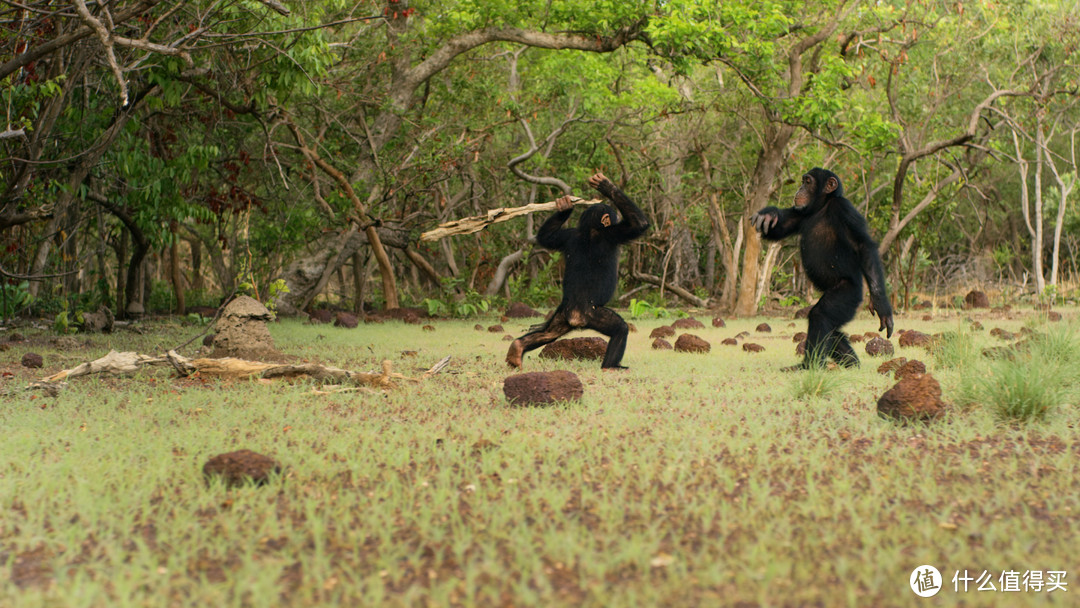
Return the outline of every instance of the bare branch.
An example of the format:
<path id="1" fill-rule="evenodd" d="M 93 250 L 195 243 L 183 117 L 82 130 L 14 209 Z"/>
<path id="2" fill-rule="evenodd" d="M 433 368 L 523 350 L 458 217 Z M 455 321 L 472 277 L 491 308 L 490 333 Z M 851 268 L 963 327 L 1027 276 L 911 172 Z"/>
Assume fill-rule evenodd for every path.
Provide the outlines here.
<path id="1" fill-rule="evenodd" d="M 83 21 L 90 27 L 97 36 L 105 51 L 107 61 L 120 87 L 121 107 L 128 107 L 129 98 L 127 82 L 116 58 L 111 34 L 100 21 L 92 15 L 83 0 L 71 0 Z"/>

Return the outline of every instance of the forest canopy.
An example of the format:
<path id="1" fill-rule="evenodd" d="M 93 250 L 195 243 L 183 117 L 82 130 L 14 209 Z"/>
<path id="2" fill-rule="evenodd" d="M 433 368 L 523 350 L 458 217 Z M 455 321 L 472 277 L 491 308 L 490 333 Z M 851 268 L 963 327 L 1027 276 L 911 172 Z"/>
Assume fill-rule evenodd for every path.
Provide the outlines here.
<path id="1" fill-rule="evenodd" d="M 643 207 L 654 228 L 624 252 L 619 296 L 662 305 L 669 300 L 748 316 L 766 304 L 799 304 L 816 297 L 801 269 L 796 244 L 762 243 L 748 219 L 765 205 L 789 206 L 803 172 L 821 166 L 836 172 L 880 247 L 894 305 L 902 309 L 924 293 L 952 295 L 977 284 L 1036 298 L 1070 296 L 1078 277 L 1080 217 L 1076 209 L 1080 18 L 1074 1 L 805 1 L 325 0 L 140 0 L 0 1 L 4 122 L 0 127 L 0 306 L 4 317 L 112 308 L 120 316 L 212 305 L 235 293 L 249 293 L 287 313 L 328 305 L 348 308 L 420 306 L 445 314 L 469 314 L 501 300 L 548 306 L 558 297 L 558 258 L 534 243 L 541 216 L 526 216 L 462 236 L 422 242 L 418 235 L 444 222 L 569 195 L 588 196 L 587 176 L 602 170 Z"/>

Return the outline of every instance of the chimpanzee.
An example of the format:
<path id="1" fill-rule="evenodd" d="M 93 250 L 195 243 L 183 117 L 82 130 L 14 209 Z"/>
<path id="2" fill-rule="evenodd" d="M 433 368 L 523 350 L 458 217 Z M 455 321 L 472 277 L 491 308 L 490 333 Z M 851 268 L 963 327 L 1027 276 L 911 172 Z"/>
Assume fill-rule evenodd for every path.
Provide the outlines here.
<path id="1" fill-rule="evenodd" d="M 617 282 L 618 246 L 640 236 L 649 228 L 649 222 L 640 208 L 600 172 L 589 178 L 589 184 L 614 203 L 622 217 L 617 223 L 615 210 L 605 204 L 594 204 L 583 211 L 577 229 L 561 228 L 571 214 L 574 197 L 564 196 L 556 201 L 557 212 L 542 225 L 537 234 L 537 242 L 544 247 L 562 252 L 565 259 L 562 301 L 549 318 L 512 343 L 505 359 L 511 367 L 521 367 L 523 353 L 548 344 L 575 328 L 592 329 L 610 337 L 601 368 L 619 368 L 627 344 L 628 325 L 616 312 L 605 306 L 614 294 Z"/>
<path id="2" fill-rule="evenodd" d="M 868 284 L 871 296 L 871 308 L 880 318 L 880 330 L 886 330 L 889 338 L 893 332 L 892 309 L 887 296 L 883 269 L 876 242 L 870 237 L 865 219 L 843 195 L 843 188 L 837 175 L 825 169 L 813 168 L 802 177 L 802 185 L 795 195 L 793 208 L 783 209 L 771 206 L 763 208 L 751 217 L 751 221 L 765 239 L 776 241 L 795 233 L 800 235 L 800 251 L 803 267 L 815 287 L 824 293 L 809 314 L 809 327 L 804 360 L 800 365 L 784 369 L 791 370 L 821 366 L 829 356 L 845 367 L 857 366 L 859 361 L 846 335 L 841 332 L 841 327 L 854 318 L 863 296 L 863 276 Z"/>

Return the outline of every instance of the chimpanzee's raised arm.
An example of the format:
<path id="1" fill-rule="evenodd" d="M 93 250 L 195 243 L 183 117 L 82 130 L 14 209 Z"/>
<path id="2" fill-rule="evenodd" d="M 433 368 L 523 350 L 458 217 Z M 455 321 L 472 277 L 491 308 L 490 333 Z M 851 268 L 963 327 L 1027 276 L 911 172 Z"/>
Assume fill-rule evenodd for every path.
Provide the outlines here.
<path id="1" fill-rule="evenodd" d="M 546 220 L 539 229 L 536 237 L 537 243 L 548 249 L 559 251 L 563 250 L 569 240 L 574 233 L 573 229 L 566 229 L 561 227 L 570 216 L 573 210 L 570 196 L 564 196 L 556 201 L 558 211 Z"/>
<path id="2" fill-rule="evenodd" d="M 617 208 L 621 217 L 618 223 L 611 226 L 611 230 L 617 242 L 625 242 L 637 238 L 646 232 L 649 227 L 649 222 L 643 211 L 609 179 L 601 173 L 595 173 L 589 180 L 590 185 L 611 201 Z"/>

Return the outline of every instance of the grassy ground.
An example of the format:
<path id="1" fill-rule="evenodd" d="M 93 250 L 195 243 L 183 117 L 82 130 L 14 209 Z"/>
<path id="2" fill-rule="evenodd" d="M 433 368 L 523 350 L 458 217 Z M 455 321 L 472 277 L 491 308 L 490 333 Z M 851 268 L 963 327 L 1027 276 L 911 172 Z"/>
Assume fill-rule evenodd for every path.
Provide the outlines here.
<path id="1" fill-rule="evenodd" d="M 1072 311 L 1062 323 L 1047 324 L 1029 310 L 1011 314 L 915 313 L 897 318 L 897 327 L 932 332 L 960 330 L 972 349 L 1003 344 L 987 331 L 1028 326 L 1064 339 L 1065 354 L 1048 363 L 1049 383 L 1066 379 L 1046 417 L 1022 423 L 1004 421 L 989 407 L 986 386 L 1004 369 L 956 355 L 942 365 L 920 348 L 897 348 L 897 355 L 923 360 L 943 385 L 945 400 L 965 404 L 932 425 L 903 426 L 877 417 L 875 401 L 894 381 L 875 372 L 881 360 L 863 356 L 863 367 L 814 375 L 781 373 L 778 368 L 797 362 L 791 337 L 806 321 L 755 317 L 693 332 L 714 345 L 706 356 L 651 350 L 649 331 L 670 321 L 635 319 L 623 372 L 601 372 L 597 362 L 558 362 L 527 354 L 524 371 L 569 369 L 586 385 L 581 403 L 549 408 L 511 408 L 502 397 L 504 334 L 474 331 L 476 320 L 436 322 L 434 333 L 396 321 L 349 330 L 285 321 L 270 328 L 280 349 L 297 357 L 350 369 L 375 370 L 385 357 L 406 375 L 416 375 L 447 354 L 454 357 L 446 373 L 389 392 L 317 394 L 310 383 L 178 380 L 159 370 L 124 378 L 79 378 L 55 398 L 22 391 L 0 399 L 0 606 L 540 605 L 637 606 L 985 606 L 1072 605 L 1079 593 L 1080 472 Z M 0 354 L 4 388 L 102 355 L 110 348 L 158 352 L 190 338 L 199 328 L 159 322 L 145 332 L 76 338 L 84 347 L 58 352 L 46 332 L 23 331 L 30 340 Z M 288 469 L 269 486 L 232 489 L 202 481 L 201 466 L 212 455 L 242 447 L 274 456 Z M 1066 571 L 1067 592 L 953 592 L 955 571 L 1000 576 L 1006 571 Z M 934 564 L 946 578 L 943 591 L 932 599 L 918 599 L 907 585 L 913 568 Z M 719 343 L 742 330 L 767 349 L 758 355 Z M 45 355 L 45 369 L 30 373 L 17 363 L 29 350 Z M 853 333 L 875 330 L 875 322 L 863 313 L 847 329 Z M 968 334 L 968 317 L 980 320 L 986 329 Z M 506 331 L 519 335 L 528 323 L 510 321 Z M 771 334 L 754 333 L 761 321 L 773 325 Z"/>

